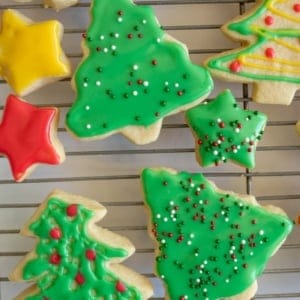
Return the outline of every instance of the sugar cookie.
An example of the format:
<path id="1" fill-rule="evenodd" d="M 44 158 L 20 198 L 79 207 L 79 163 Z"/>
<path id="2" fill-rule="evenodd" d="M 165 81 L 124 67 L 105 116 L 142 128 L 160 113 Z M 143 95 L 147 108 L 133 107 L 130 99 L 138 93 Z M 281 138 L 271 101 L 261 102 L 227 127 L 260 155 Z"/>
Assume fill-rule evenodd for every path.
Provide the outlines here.
<path id="1" fill-rule="evenodd" d="M 57 134 L 57 127 L 59 115 L 58 108 L 50 107 L 39 108 L 26 102 L 26 101 L 10 94 L 7 99 L 0 125 L 0 155 L 6 156 L 9 160 L 14 179 L 19 182 L 25 179 L 33 170 L 37 164 L 59 164 L 63 162 L 65 158 L 65 154 L 63 146 L 58 139 Z"/>
<path id="2" fill-rule="evenodd" d="M 196 155 L 197 159 L 202 166 L 219 165 L 220 162 L 225 162 L 230 159 L 242 166 L 253 168 L 255 165 L 255 152 L 257 143 L 261 138 L 266 124 L 267 118 L 265 115 L 257 111 L 245 110 L 241 109 L 237 104 L 232 94 L 229 90 L 225 90 L 217 96 L 215 100 L 202 104 L 186 112 L 186 119 L 193 132 L 196 142 Z"/>
<path id="3" fill-rule="evenodd" d="M 300 67 L 299 60 L 300 48 L 299 43 L 300 31 L 299 27 L 300 21 L 299 5 L 295 1 L 263 0 L 258 0 L 256 5 L 243 15 L 236 18 L 224 25 L 221 30 L 235 41 L 241 41 L 246 45 L 241 48 L 226 52 L 220 54 L 208 59 L 206 63 L 212 74 L 225 80 L 241 82 L 248 82 L 253 83 L 254 87 L 253 94 L 253 100 L 261 103 L 282 104 L 287 105 L 291 103 L 295 93 L 300 87 Z"/>
<path id="4" fill-rule="evenodd" d="M 145 169 L 142 174 L 145 196 L 145 202 L 151 215 L 149 223 L 149 232 L 156 242 L 156 274 L 164 281 L 167 294 L 166 299 L 206 299 L 210 300 L 221 299 L 237 299 L 241 300 L 250 299 L 255 295 L 257 288 L 256 278 L 262 273 L 268 260 L 278 249 L 292 229 L 292 223 L 281 209 L 271 206 L 262 207 L 256 201 L 254 197 L 247 195 L 241 195 L 219 189 L 202 175 L 163 169 Z"/>
<path id="5" fill-rule="evenodd" d="M 200 103 L 211 91 L 213 84 L 209 74 L 204 68 L 192 64 L 184 45 L 168 36 L 162 29 L 155 16 L 151 7 L 136 5 L 130 0 L 92 1 L 91 12 L 92 19 L 83 43 L 84 57 L 73 78 L 73 84 L 77 92 L 77 97 L 66 118 L 66 125 L 70 132 L 79 138 L 88 140 L 104 138 L 115 133 L 120 132 L 136 144 L 144 144 L 149 143 L 157 139 L 160 131 L 163 118 L 187 109 Z"/>
<path id="6" fill-rule="evenodd" d="M 36 283 L 28 288 L 15 298 L 16 300 L 51 299 L 89 300 L 96 299 L 121 299 L 139 300 L 148 299 L 152 294 L 152 287 L 148 280 L 120 263 L 133 253 L 135 249 L 128 239 L 95 225 L 95 223 L 103 218 L 107 210 L 97 202 L 78 196 L 69 194 L 56 190 L 43 202 L 21 231 L 23 235 L 38 238 L 36 247 L 22 259 L 10 276 L 10 280 L 19 281 L 35 281 Z"/>

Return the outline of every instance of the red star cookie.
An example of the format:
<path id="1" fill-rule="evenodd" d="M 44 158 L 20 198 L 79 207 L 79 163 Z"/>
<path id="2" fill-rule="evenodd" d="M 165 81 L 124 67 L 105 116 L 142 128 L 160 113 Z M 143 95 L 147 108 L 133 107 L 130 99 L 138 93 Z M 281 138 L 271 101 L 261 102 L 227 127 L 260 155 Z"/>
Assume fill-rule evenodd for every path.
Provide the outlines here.
<path id="1" fill-rule="evenodd" d="M 58 118 L 58 109 L 54 108 L 39 108 L 34 106 L 15 96 L 11 95 L 7 98 L 6 105 L 4 109 L 2 122 L 0 125 L 0 154 L 6 155 L 9 160 L 14 178 L 19 182 L 23 180 L 37 163 L 56 164 L 62 163 L 65 157 L 64 150 L 56 135 L 56 126 Z"/>

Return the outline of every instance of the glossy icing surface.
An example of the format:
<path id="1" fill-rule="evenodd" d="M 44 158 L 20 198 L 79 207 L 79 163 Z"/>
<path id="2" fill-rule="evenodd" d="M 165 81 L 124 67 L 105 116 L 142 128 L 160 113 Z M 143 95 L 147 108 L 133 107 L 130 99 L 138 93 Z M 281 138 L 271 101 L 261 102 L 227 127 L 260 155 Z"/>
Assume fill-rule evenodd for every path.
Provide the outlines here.
<path id="1" fill-rule="evenodd" d="M 296 40 L 300 35 L 300 31 L 299 27 L 300 21 L 300 16 L 294 1 L 270 0 L 263 0 L 258 3 L 256 9 L 246 14 L 241 20 L 228 23 L 224 28 L 228 30 L 228 34 L 239 34 L 239 39 L 248 41 L 255 37 L 247 47 L 232 51 L 227 52 L 209 60 L 207 65 L 212 70 L 216 70 L 231 74 L 233 73 L 238 76 L 251 80 L 260 80 L 283 81 L 291 83 L 300 83 L 300 76 L 299 59 L 300 48 Z M 232 63 L 240 63 L 240 68 L 236 69 L 231 69 Z"/>
<path id="2" fill-rule="evenodd" d="M 245 110 L 241 109 L 237 104 L 232 94 L 228 89 L 217 96 L 215 100 L 200 105 L 186 112 L 186 120 L 193 131 L 196 139 L 196 150 L 201 165 L 208 166 L 213 164 L 217 165 L 221 162 L 225 162 L 229 159 L 234 161 L 246 167 L 251 168 L 255 167 L 255 152 L 257 142 L 261 139 L 267 119 L 265 115 L 257 111 Z"/>
<path id="3" fill-rule="evenodd" d="M 145 196 L 145 202 L 151 212 L 150 227 L 153 237 L 157 241 L 156 258 L 156 271 L 165 283 L 169 298 L 173 300 L 196 299 L 214 300 L 239 294 L 252 285 L 258 275 L 262 273 L 269 258 L 290 232 L 292 228 L 292 223 L 286 216 L 271 213 L 257 205 L 250 204 L 240 199 L 238 195 L 216 190 L 214 185 L 201 174 L 191 174 L 186 172 L 172 173 L 163 169 L 145 169 L 142 174 Z"/>
<path id="4" fill-rule="evenodd" d="M 61 163 L 62 159 L 61 154 L 57 152 L 56 147 L 51 139 L 51 131 L 56 121 L 57 109 L 53 108 L 38 108 L 24 101 L 13 95 L 9 95 L 7 99 L 3 114 L 2 121 L 0 124 L 0 154 L 7 156 L 9 160 L 13 175 L 16 181 L 22 180 L 27 170 L 36 163 L 57 164 Z"/>
<path id="5" fill-rule="evenodd" d="M 38 219 L 31 224 L 29 228 L 32 233 L 39 238 L 38 244 L 34 250 L 36 257 L 28 261 L 23 268 L 23 279 L 37 281 L 37 285 L 39 290 L 38 294 L 26 296 L 25 300 L 36 300 L 45 299 L 54 300 L 61 299 L 76 300 L 115 299 L 119 300 L 132 299 L 142 299 L 139 291 L 134 287 L 127 285 L 123 282 L 109 269 L 108 262 L 114 258 L 127 257 L 127 251 L 121 248 L 115 248 L 90 238 L 88 230 L 88 224 L 95 213 L 83 205 L 85 204 L 69 204 L 59 197 L 54 196 L 48 199 L 47 206 Z"/>
<path id="6" fill-rule="evenodd" d="M 66 125 L 75 135 L 81 138 L 97 137 L 110 134 L 130 125 L 146 127 L 160 120 L 165 116 L 209 94 L 212 88 L 212 81 L 208 72 L 203 68 L 192 64 L 184 47 L 177 42 L 168 40 L 165 33 L 157 21 L 152 10 L 149 6 L 137 6 L 129 0 L 119 0 L 113 1 L 101 0 L 92 2 L 91 13 L 92 21 L 85 35 L 84 46 L 89 53 L 84 59 L 77 70 L 74 79 L 77 92 L 77 97 L 66 118 Z"/>
<path id="7" fill-rule="evenodd" d="M 52 81 L 56 76 L 58 78 L 68 76 L 70 72 L 70 68 L 61 58 L 63 54 L 60 44 L 60 24 L 56 21 L 47 21 L 39 23 L 34 23 L 16 11 L 8 9 L 3 11 L 2 16 L 2 21 L 0 35 L 0 75 L 9 83 L 12 88 L 18 95 L 23 95 L 32 86 L 40 84 L 42 80 L 51 78 Z"/>

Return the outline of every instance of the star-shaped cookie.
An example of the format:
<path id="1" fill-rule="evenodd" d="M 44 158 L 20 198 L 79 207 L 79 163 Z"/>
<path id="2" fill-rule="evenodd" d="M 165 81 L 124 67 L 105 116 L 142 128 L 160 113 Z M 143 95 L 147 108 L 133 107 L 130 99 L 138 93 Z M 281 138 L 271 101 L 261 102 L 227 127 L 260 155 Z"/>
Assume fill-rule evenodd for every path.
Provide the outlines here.
<path id="1" fill-rule="evenodd" d="M 65 156 L 63 147 L 57 138 L 56 133 L 56 128 L 58 116 L 58 110 L 55 108 L 39 108 L 34 106 L 15 96 L 11 95 L 7 99 L 6 105 L 4 109 L 2 121 L 0 125 L 0 154 L 7 156 L 9 160 L 14 178 L 18 182 L 22 181 L 37 163 L 56 164 L 63 162 Z"/>
<path id="2" fill-rule="evenodd" d="M 17 95 L 23 96 L 48 83 L 70 75 L 70 65 L 60 45 L 60 41 L 63 33 L 63 26 L 58 21 L 52 20 L 36 23 L 22 15 L 18 12 L 14 10 L 8 9 L 2 13 L 0 37 L 0 74 L 10 85 Z"/>
<path id="3" fill-rule="evenodd" d="M 199 162 L 202 166 L 209 166 L 213 164 L 218 165 L 221 161 L 225 162 L 229 159 L 245 167 L 252 168 L 255 166 L 255 152 L 257 143 L 261 138 L 266 124 L 267 118 L 264 114 L 256 111 L 246 110 L 241 109 L 237 104 L 230 90 L 226 90 L 219 94 L 215 100 L 198 106 L 190 110 L 186 114 L 186 119 L 188 124 L 191 128 L 196 139 L 196 155 Z"/>

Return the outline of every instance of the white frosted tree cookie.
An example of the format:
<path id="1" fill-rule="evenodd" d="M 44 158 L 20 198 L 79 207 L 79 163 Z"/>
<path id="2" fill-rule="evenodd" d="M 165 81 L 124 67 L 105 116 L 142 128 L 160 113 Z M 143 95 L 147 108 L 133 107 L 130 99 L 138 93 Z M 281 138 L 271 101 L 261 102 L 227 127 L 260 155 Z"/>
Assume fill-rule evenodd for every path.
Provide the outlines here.
<path id="1" fill-rule="evenodd" d="M 37 246 L 22 259 L 10 276 L 10 280 L 36 282 L 15 298 L 16 300 L 47 299 L 70 299 L 74 300 L 109 299 L 139 300 L 148 299 L 152 294 L 152 288 L 148 280 L 120 263 L 133 253 L 135 249 L 128 239 L 95 225 L 95 223 L 102 219 L 106 213 L 106 209 L 97 202 L 78 196 L 69 194 L 56 190 L 43 202 L 21 231 L 23 235 L 37 238 Z"/>
<path id="2" fill-rule="evenodd" d="M 222 29 L 224 33 L 236 41 L 243 42 L 243 47 L 222 53 L 208 59 L 206 64 L 212 74 L 225 80 L 238 82 L 253 83 L 254 88 L 253 93 L 253 100 L 260 103 L 283 104 L 287 105 L 291 103 L 295 93 L 300 87 L 300 48 L 299 44 L 300 30 L 300 4 L 296 1 L 268 0 L 258 0 L 255 6 L 243 15 L 236 18 L 224 25 Z"/>
<path id="3" fill-rule="evenodd" d="M 241 195 L 219 189 L 201 174 L 182 172 L 161 168 L 156 169 L 145 169 L 141 175 L 145 196 L 145 204 L 150 215 L 148 228 L 151 236 L 155 241 L 156 273 L 164 282 L 167 295 L 166 299 L 183 300 L 187 299 L 228 300 L 241 300 L 252 299 L 257 290 L 256 278 L 262 273 L 268 260 L 278 249 L 292 229 L 292 222 L 280 208 L 271 206 L 260 206 L 252 196 L 246 195 Z"/>

